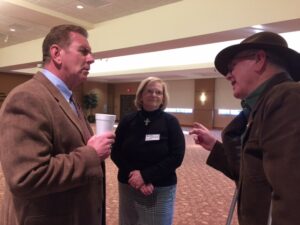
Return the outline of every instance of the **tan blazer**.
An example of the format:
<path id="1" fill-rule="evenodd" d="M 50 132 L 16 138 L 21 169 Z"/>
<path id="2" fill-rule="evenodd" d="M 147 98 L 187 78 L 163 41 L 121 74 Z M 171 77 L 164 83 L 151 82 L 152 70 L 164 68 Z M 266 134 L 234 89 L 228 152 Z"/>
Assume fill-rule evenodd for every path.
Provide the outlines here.
<path id="1" fill-rule="evenodd" d="M 4 199 L 0 213 L 0 225 L 101 225 L 102 216 L 103 188 L 103 173 L 101 167 L 101 162 L 95 151 L 86 145 L 86 140 L 82 124 L 68 103 L 54 85 L 41 73 L 37 73 L 33 78 L 12 90 L 1 107 L 0 114 L 0 158 L 6 183 L 6 187 Z M 91 136 L 92 132 L 90 126 L 86 124 Z"/>

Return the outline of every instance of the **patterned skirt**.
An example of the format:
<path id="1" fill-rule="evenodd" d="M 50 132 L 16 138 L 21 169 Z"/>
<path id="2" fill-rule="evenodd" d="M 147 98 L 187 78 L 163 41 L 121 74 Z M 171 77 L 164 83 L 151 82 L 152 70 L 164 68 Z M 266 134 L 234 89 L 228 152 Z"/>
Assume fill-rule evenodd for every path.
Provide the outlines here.
<path id="1" fill-rule="evenodd" d="M 153 192 L 150 196 L 146 196 L 139 191 L 126 184 L 119 183 L 119 224 L 122 225 L 172 225 L 173 219 L 174 207 L 176 192 L 176 185 L 169 186 L 165 187 L 155 187 Z"/>

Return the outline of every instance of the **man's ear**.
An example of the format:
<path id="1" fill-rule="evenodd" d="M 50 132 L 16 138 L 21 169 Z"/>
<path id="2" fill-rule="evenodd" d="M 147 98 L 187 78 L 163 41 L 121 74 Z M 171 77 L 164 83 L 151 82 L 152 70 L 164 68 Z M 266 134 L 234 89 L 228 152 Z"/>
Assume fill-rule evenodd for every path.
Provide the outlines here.
<path id="1" fill-rule="evenodd" d="M 56 64 L 60 65 L 62 61 L 61 50 L 62 50 L 61 47 L 56 44 L 53 44 L 50 48 L 50 54 L 52 59 L 55 63 Z"/>
<path id="2" fill-rule="evenodd" d="M 267 64 L 267 55 L 265 51 L 261 50 L 259 50 L 256 54 L 255 58 L 256 62 L 256 72 L 258 72 L 260 74 L 264 72 L 266 68 Z"/>

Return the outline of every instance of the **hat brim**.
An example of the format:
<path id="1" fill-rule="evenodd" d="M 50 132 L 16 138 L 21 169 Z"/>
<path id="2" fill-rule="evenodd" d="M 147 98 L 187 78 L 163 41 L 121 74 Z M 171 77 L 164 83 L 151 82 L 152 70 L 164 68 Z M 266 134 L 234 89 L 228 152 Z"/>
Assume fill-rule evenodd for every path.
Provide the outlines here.
<path id="1" fill-rule="evenodd" d="M 285 61 L 288 67 L 288 71 L 291 76 L 295 81 L 299 81 L 300 79 L 300 54 L 297 52 L 289 48 L 279 47 L 281 46 L 263 44 L 255 43 L 240 43 L 242 44 L 233 45 L 226 48 L 219 52 L 216 57 L 214 63 L 216 68 L 222 75 L 226 76 L 228 73 L 228 66 L 229 64 L 232 60 L 234 56 L 240 52 L 251 49 L 262 49 L 269 50 L 277 54 L 282 57 Z"/>

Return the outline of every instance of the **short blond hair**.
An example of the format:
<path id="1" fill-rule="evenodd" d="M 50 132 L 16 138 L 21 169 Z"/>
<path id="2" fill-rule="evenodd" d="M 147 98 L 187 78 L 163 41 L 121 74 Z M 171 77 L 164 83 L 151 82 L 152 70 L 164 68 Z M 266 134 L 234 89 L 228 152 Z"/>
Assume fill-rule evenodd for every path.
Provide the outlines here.
<path id="1" fill-rule="evenodd" d="M 134 102 L 135 105 L 138 110 L 141 110 L 143 106 L 142 99 L 142 94 L 148 84 L 155 82 L 157 82 L 161 84 L 163 88 L 163 99 L 160 108 L 164 110 L 165 109 L 167 105 L 169 100 L 169 96 L 166 83 L 161 79 L 157 77 L 148 77 L 141 81 L 141 82 L 138 87 L 136 94 L 136 96 Z"/>

